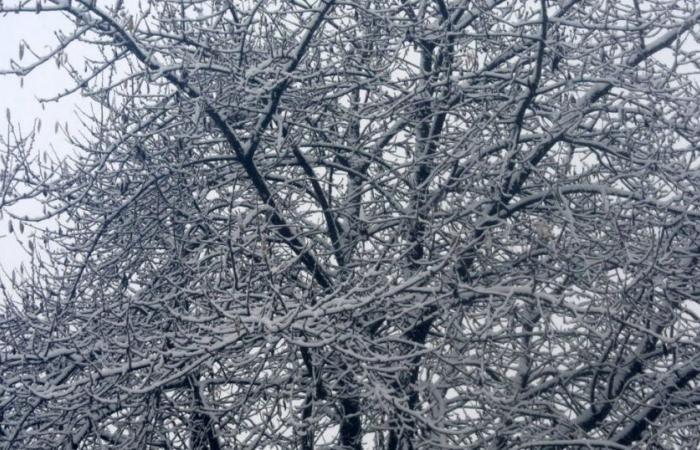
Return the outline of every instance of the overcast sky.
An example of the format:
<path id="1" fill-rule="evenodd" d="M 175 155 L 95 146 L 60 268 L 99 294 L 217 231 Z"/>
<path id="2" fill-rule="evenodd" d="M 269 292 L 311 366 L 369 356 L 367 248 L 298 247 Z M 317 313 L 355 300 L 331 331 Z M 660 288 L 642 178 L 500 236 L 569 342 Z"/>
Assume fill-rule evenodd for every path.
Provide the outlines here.
<path id="1" fill-rule="evenodd" d="M 10 110 L 13 123 L 21 125 L 23 130 L 31 129 L 35 119 L 40 118 L 42 122 L 42 129 L 38 141 L 37 149 L 48 149 L 52 147 L 59 153 L 64 154 L 69 152 L 69 148 L 62 136 L 54 134 L 54 125 L 58 120 L 62 123 L 68 121 L 72 130 L 80 127 L 73 112 L 77 104 L 86 101 L 76 95 L 57 103 L 48 104 L 42 109 L 36 97 L 51 97 L 66 88 L 70 80 L 66 74 L 61 72 L 52 64 L 46 64 L 24 79 L 23 87 L 20 87 L 20 79 L 13 75 L 0 76 L 0 103 L 2 134 L 6 133 L 5 110 Z M 35 52 L 43 52 L 56 43 L 55 31 L 69 23 L 60 14 L 54 13 L 50 14 L 44 13 L 39 15 L 29 14 L 13 14 L 0 17 L 0 71 L 10 68 L 10 59 L 19 60 L 19 45 L 22 40 L 26 41 Z M 0 266 L 9 271 L 27 259 L 14 237 L 8 234 L 7 217 L 0 222 Z M 27 214 L 36 210 L 36 205 L 25 204 L 11 210 L 18 214 Z M 35 58 L 26 50 L 22 62 L 30 62 Z M 74 57 L 80 57 L 73 52 Z"/>

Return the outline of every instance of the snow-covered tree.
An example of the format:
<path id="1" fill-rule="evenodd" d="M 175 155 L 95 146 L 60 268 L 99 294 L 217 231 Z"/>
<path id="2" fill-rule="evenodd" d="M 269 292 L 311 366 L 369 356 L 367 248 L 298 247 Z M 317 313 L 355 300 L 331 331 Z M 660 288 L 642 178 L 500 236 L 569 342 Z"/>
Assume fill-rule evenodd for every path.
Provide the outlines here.
<path id="1" fill-rule="evenodd" d="M 1 208 L 31 255 L 31 264 L 5 292 L 0 323 L 0 447 L 16 449 L 340 449 L 693 448 L 700 444 L 700 83 L 700 11 L 696 0 L 143 0 L 137 1 L 26 0 L 0 3 L 1 12 L 66 15 L 71 22 L 51 49 L 32 48 L 30 31 L 5 73 L 27 76 L 36 68 L 54 61 L 76 81 L 58 97 L 79 91 L 95 106 L 81 113 L 84 128 L 66 134 L 69 157 L 52 157 L 32 146 L 35 130 L 24 134 L 9 120 L 2 137 Z M 23 199 L 43 206 L 44 212 L 25 218 L 12 210 Z M 75 46 L 91 49 L 89 58 L 71 56 Z"/>

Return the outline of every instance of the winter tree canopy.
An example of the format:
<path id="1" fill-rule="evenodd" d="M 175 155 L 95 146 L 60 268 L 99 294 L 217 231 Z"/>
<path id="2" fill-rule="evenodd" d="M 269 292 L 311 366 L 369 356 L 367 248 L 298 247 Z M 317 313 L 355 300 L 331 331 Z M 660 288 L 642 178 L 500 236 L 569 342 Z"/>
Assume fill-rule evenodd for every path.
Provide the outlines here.
<path id="1" fill-rule="evenodd" d="M 53 146 L 68 149 L 59 157 L 34 144 L 38 126 L 20 128 L 9 115 L 1 133 L 0 209 L 31 260 L 5 287 L 0 319 L 0 449 L 459 449 L 696 448 L 700 443 L 700 13 L 697 0 L 77 0 L 0 1 L 1 24 L 23 14 L 66 16 L 70 21 L 50 48 L 32 46 L 31 29 L 20 43 L 16 60 L 2 62 L 4 75 L 28 76 L 43 64 L 55 64 L 75 81 L 56 96 L 84 95 L 94 106 L 80 112 L 83 128 L 57 136 Z M 14 211 L 23 201 L 40 205 L 32 217 Z M 74 48 L 89 49 L 88 56 L 75 56 Z"/>

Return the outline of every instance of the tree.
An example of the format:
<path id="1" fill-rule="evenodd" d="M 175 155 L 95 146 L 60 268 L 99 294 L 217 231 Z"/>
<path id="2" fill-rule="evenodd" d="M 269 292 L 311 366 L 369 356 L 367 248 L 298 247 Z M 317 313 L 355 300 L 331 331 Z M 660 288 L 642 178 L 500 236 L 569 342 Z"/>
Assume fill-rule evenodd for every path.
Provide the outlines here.
<path id="1" fill-rule="evenodd" d="M 32 264 L 6 293 L 0 336 L 0 441 L 2 448 L 286 449 L 579 448 L 689 448 L 700 443 L 699 263 L 700 251 L 700 102 L 697 2 L 690 0 L 605 1 L 433 0 L 281 1 L 170 0 L 108 5 L 86 0 L 38 0 L 0 6 L 0 11 L 66 15 L 74 24 L 46 54 L 21 43 L 25 62 L 12 62 L 8 73 L 25 76 L 51 59 L 74 77 L 75 85 L 60 96 L 79 91 L 97 106 L 83 115 L 83 134 L 64 133 L 75 158 L 50 157 L 31 147 L 36 130 L 23 134 L 9 120 L 3 143 L 2 209 L 15 225 L 52 219 L 57 227 L 33 227 L 24 234 Z M 27 198 L 41 203 L 44 214 L 19 218 L 12 207 Z M 74 45 L 90 46 L 96 56 L 69 59 Z"/>

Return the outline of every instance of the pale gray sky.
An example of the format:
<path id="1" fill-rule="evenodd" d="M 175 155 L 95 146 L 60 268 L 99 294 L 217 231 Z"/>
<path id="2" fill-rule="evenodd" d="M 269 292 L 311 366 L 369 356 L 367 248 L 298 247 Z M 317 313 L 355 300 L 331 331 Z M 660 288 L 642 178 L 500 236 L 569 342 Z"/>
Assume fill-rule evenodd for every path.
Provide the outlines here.
<path id="1" fill-rule="evenodd" d="M 65 89 L 71 83 L 68 76 L 49 62 L 25 78 L 22 88 L 18 77 L 11 75 L 0 76 L 0 130 L 4 135 L 7 126 L 5 115 L 6 108 L 10 110 L 13 123 L 21 125 L 23 131 L 30 130 L 38 117 L 42 122 L 42 129 L 37 142 L 37 150 L 53 148 L 60 154 L 66 154 L 71 151 L 62 136 L 54 134 L 54 125 L 58 120 L 62 123 L 68 121 L 72 130 L 80 127 L 73 112 L 77 104 L 86 103 L 78 94 L 56 103 L 46 104 L 43 110 L 36 97 L 51 97 Z M 10 59 L 19 60 L 19 43 L 24 39 L 36 53 L 43 53 L 58 41 L 54 34 L 56 30 L 70 26 L 65 18 L 57 13 L 45 13 L 40 15 L 28 14 L 13 14 L 0 17 L 0 71 L 10 68 Z M 7 216 L 0 223 L 0 266 L 9 272 L 27 258 L 18 244 L 15 237 L 8 233 Z M 36 204 L 26 203 L 10 209 L 17 214 L 38 213 Z M 25 49 L 23 63 L 34 61 L 34 56 Z M 79 57 L 75 52 L 76 48 L 72 55 Z"/>

